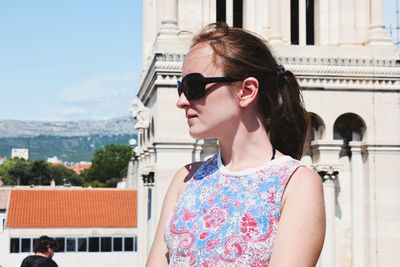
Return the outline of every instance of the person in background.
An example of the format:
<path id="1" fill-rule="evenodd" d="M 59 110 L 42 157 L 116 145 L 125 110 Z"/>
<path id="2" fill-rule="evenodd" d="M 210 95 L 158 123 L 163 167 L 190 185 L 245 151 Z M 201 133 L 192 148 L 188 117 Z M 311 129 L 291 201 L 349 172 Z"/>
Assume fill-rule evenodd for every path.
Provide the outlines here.
<path id="1" fill-rule="evenodd" d="M 50 237 L 44 235 L 39 238 L 36 242 L 34 246 L 34 254 L 26 257 L 21 264 L 21 267 L 59 267 L 56 263 L 52 258 L 56 249 L 57 249 L 57 244 L 56 240 Z"/>
<path id="2" fill-rule="evenodd" d="M 304 108 L 300 87 L 294 75 L 276 62 L 263 39 L 241 28 L 233 28 L 221 23 L 207 25 L 194 39 L 191 48 L 184 60 L 182 68 L 182 80 L 177 83 L 178 94 L 177 107 L 185 112 L 190 135 L 197 139 L 218 138 L 220 151 L 204 162 L 191 163 L 180 169 L 173 179 L 165 197 L 159 224 L 146 266 L 234 266 L 311 267 L 316 265 L 323 245 L 325 230 L 325 214 L 322 181 L 318 174 L 300 163 L 309 122 L 308 114 Z"/>

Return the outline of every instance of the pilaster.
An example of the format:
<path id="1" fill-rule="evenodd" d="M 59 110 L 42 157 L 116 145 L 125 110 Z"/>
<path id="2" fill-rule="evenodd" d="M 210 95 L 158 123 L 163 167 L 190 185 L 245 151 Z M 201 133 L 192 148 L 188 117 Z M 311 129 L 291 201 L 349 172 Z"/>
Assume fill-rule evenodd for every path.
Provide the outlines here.
<path id="1" fill-rule="evenodd" d="M 352 267 L 368 267 L 370 262 L 367 257 L 368 246 L 369 244 L 367 236 L 368 230 L 367 224 L 368 216 L 368 200 L 367 196 L 369 184 L 368 181 L 368 176 L 365 175 L 364 170 L 363 156 L 366 152 L 366 148 L 364 143 L 359 141 L 351 141 L 349 144 L 351 151 L 351 172 L 352 186 L 351 190 L 352 194 L 352 261 Z"/>
<path id="2" fill-rule="evenodd" d="M 339 172 L 336 166 L 328 165 L 318 164 L 314 167 L 321 177 L 323 184 L 325 206 L 326 220 L 326 231 L 324 244 L 319 261 L 321 267 L 335 267 L 336 246 L 335 237 L 335 181 L 337 178 Z"/>

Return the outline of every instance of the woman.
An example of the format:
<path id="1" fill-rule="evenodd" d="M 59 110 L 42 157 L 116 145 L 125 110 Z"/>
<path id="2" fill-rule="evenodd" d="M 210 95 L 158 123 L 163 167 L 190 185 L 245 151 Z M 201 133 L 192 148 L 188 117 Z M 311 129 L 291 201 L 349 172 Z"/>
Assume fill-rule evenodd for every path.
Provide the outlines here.
<path id="1" fill-rule="evenodd" d="M 277 64 L 263 40 L 242 29 L 229 27 L 225 24 L 210 24 L 198 35 L 194 37 L 192 46 L 183 63 L 182 80 L 178 82 L 178 97 L 177 106 L 185 112 L 191 136 L 198 139 L 218 138 L 220 151 L 205 162 L 189 164 L 177 172 L 166 195 L 158 228 L 146 266 L 211 266 L 243 266 L 298 267 L 315 266 L 323 244 L 325 227 L 323 192 L 321 180 L 317 173 L 301 166 L 297 159 L 301 158 L 308 122 L 307 114 L 303 106 L 299 86 L 293 74 Z"/>

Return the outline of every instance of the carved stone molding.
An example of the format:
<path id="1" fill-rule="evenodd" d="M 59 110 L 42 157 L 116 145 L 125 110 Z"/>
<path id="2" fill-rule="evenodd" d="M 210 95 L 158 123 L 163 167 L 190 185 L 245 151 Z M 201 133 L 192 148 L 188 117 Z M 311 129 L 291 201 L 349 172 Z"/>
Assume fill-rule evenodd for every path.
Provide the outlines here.
<path id="1" fill-rule="evenodd" d="M 360 79 L 362 78 L 354 79 L 356 78 L 336 77 L 327 77 L 309 76 L 305 77 L 301 75 L 295 73 L 299 83 L 301 87 L 306 88 L 332 89 L 333 90 L 362 90 L 373 91 L 384 90 L 396 92 L 400 92 L 400 82 L 399 78 L 386 80 L 381 79 L 379 80 L 375 80 L 366 78 Z"/>
<path id="2" fill-rule="evenodd" d="M 328 181 L 333 183 L 338 176 L 339 172 L 339 166 L 333 165 L 313 165 L 313 168 L 317 171 L 321 178 L 323 182 L 327 182 Z"/>
<path id="3" fill-rule="evenodd" d="M 281 64 L 300 65 L 317 65 L 322 66 L 320 65 L 337 66 L 363 66 L 386 67 L 394 67 L 399 68 L 400 64 L 397 59 L 368 59 L 346 58 L 331 58 L 333 57 L 325 58 L 299 57 L 292 57 L 278 56 L 278 60 Z"/>

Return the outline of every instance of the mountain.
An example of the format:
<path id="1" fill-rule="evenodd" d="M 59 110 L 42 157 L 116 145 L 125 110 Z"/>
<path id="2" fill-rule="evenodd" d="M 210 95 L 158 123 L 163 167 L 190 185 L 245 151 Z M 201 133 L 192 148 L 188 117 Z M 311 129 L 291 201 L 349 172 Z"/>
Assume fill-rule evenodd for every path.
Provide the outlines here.
<path id="1" fill-rule="evenodd" d="M 93 154 L 96 149 L 104 147 L 107 144 L 121 144 L 128 145 L 128 141 L 133 138 L 136 139 L 136 131 L 134 128 L 135 120 L 130 117 L 119 117 L 108 120 L 86 121 L 58 121 L 54 122 L 46 121 L 28 121 L 6 120 L 0 120 L 0 156 L 4 156 L 10 158 L 12 148 L 29 148 L 29 158 L 35 160 L 45 160 L 49 157 L 57 156 L 62 161 L 68 162 L 91 161 Z"/>

